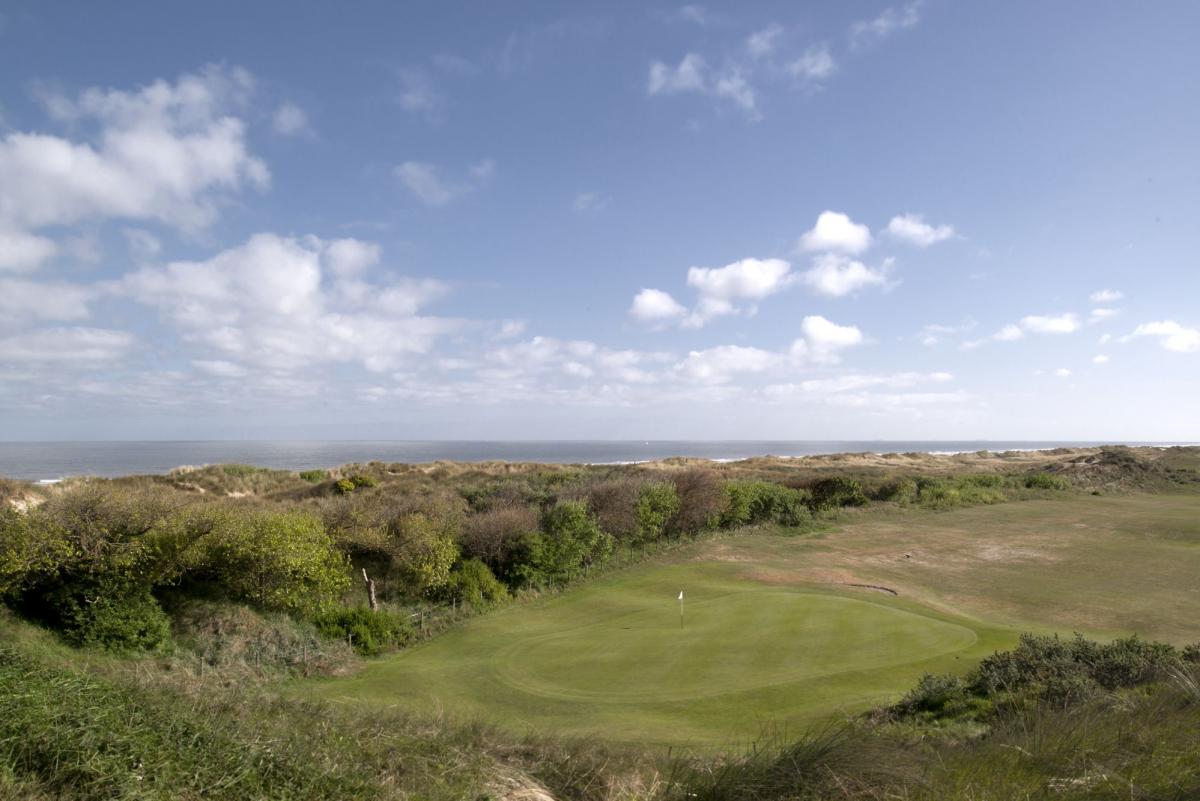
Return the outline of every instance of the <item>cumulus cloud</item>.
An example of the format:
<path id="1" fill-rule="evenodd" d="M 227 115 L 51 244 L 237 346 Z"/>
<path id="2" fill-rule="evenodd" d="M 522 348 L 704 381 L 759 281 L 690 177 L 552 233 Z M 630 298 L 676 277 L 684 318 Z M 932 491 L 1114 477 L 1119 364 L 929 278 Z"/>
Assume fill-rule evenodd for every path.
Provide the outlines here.
<path id="1" fill-rule="evenodd" d="M 285 136 L 295 136 L 312 133 L 307 114 L 304 109 L 292 102 L 284 102 L 276 110 L 272 118 L 272 126 L 276 133 Z"/>
<path id="2" fill-rule="evenodd" d="M 920 214 L 905 214 L 892 217 L 886 229 L 887 233 L 896 239 L 918 247 L 925 248 L 951 238 L 955 235 L 954 227 L 947 225 L 931 225 L 925 222 Z"/>
<path id="3" fill-rule="evenodd" d="M 1101 307 L 1092 309 L 1089 316 L 1089 322 L 1096 323 L 1118 316 L 1121 313 L 1119 309 Z"/>
<path id="4" fill-rule="evenodd" d="M 802 336 L 793 341 L 789 352 L 794 361 L 824 364 L 833 364 L 840 361 L 840 351 L 861 344 L 864 340 L 863 334 L 857 327 L 836 324 L 822 316 L 816 315 L 805 317 L 801 324 Z"/>
<path id="5" fill-rule="evenodd" d="M 699 298 L 695 309 L 684 322 L 688 327 L 700 327 L 715 317 L 740 312 L 739 301 L 757 302 L 784 289 L 790 282 L 790 263 L 780 259 L 765 259 L 747 258 L 719 268 L 690 267 L 687 276 L 687 284 L 699 292 Z"/>
<path id="6" fill-rule="evenodd" d="M 439 168 L 431 163 L 414 161 L 406 161 L 394 167 L 394 173 L 398 180 L 425 205 L 432 207 L 441 207 L 462 196 L 477 190 L 495 174 L 495 163 L 488 158 L 469 167 L 465 179 L 456 181 L 446 179 Z"/>
<path id="7" fill-rule="evenodd" d="M 1093 364 L 1100 365 L 1107 364 L 1110 360 L 1110 356 L 1103 354 L 1097 354 L 1092 359 Z"/>
<path id="8" fill-rule="evenodd" d="M 372 371 L 394 369 L 412 355 L 427 353 L 438 338 L 459 328 L 455 321 L 418 315 L 420 309 L 447 291 L 441 282 L 393 279 L 385 283 L 369 283 L 356 277 L 366 266 L 373 265 L 379 254 L 369 244 L 348 240 L 325 242 L 314 237 L 296 238 L 259 233 L 243 244 L 201 262 L 179 261 L 160 267 L 146 267 L 125 277 L 121 289 L 134 299 L 155 308 L 191 347 L 204 352 L 202 362 L 223 361 L 269 371 L 290 371 L 321 363 L 357 363 Z"/>
<path id="9" fill-rule="evenodd" d="M 74 97 L 44 93 L 41 99 L 53 118 L 69 123 L 95 122 L 97 133 L 90 141 L 74 141 L 45 133 L 11 133 L 0 139 L 0 236 L 17 238 L 19 256 L 6 259 L 28 265 L 48 258 L 51 250 L 45 241 L 30 240 L 29 232 L 46 227 L 117 218 L 158 221 L 185 230 L 196 230 L 212 223 L 226 194 L 248 187 L 264 188 L 270 181 L 266 165 L 248 152 L 244 123 L 233 113 L 245 104 L 254 84 L 249 74 L 237 68 L 211 67 L 198 74 L 184 75 L 174 83 L 160 80 L 135 91 L 91 88 Z"/>
<path id="10" fill-rule="evenodd" d="M 642 322 L 657 325 L 677 321 L 687 315 L 687 310 L 666 292 L 660 290 L 647 288 L 640 291 L 635 297 L 628 313 L 631 317 Z"/>
<path id="11" fill-rule="evenodd" d="M 880 269 L 873 269 L 858 261 L 836 253 L 824 253 L 816 257 L 812 267 L 801 275 L 801 280 L 818 293 L 833 297 L 841 297 L 871 286 L 885 286 L 887 282 L 886 273 L 892 262 L 888 258 Z"/>
<path id="12" fill-rule="evenodd" d="M 1064 378 L 1069 377 L 1072 373 L 1071 369 L 1065 368 L 1059 368 L 1054 371 L 1054 375 L 1057 377 Z"/>
<path id="13" fill-rule="evenodd" d="M 972 330 L 977 325 L 974 320 L 969 318 L 958 325 L 932 324 L 925 325 L 917 335 L 918 340 L 925 346 L 932 346 L 938 344 L 945 337 L 962 333 Z"/>
<path id="14" fill-rule="evenodd" d="M 844 213 L 826 210 L 820 214 L 813 228 L 801 236 L 800 244 L 805 251 L 836 251 L 854 255 L 864 252 L 871 244 L 870 230 L 866 225 L 855 223 Z"/>
<path id="15" fill-rule="evenodd" d="M 1172 320 L 1162 320 L 1138 325 L 1132 333 L 1121 339 L 1127 341 L 1133 338 L 1146 337 L 1152 337 L 1157 338 L 1160 346 L 1167 350 L 1182 353 L 1200 351 L 1200 329 L 1186 327 Z"/>
<path id="16" fill-rule="evenodd" d="M 851 47 L 855 49 L 861 49 L 883 40 L 899 31 L 913 28 L 919 23 L 922 0 L 914 0 L 901 6 L 887 8 L 877 16 L 869 20 L 858 21 L 852 24 L 849 31 Z"/>
<path id="17" fill-rule="evenodd" d="M 1121 300 L 1124 296 L 1122 292 L 1115 290 L 1106 288 L 1092 292 L 1089 298 L 1092 303 L 1101 304 L 1112 303 Z"/>

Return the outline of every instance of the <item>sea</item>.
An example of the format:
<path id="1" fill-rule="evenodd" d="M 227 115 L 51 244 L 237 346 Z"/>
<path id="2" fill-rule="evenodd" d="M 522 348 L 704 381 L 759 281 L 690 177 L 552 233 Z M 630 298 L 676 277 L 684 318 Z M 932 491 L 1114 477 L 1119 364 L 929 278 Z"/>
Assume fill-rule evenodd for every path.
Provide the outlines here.
<path id="1" fill-rule="evenodd" d="M 616 441 L 602 440 L 492 441 L 354 441 L 118 441 L 0 442 L 0 476 L 20 480 L 51 482 L 82 475 L 105 477 L 165 473 L 176 467 L 226 463 L 238 463 L 278 469 L 295 470 L 333 467 L 349 463 L 376 460 L 391 463 L 427 463 L 442 460 L 465 462 L 496 461 L 583 464 L 628 464 L 676 456 L 731 461 L 758 456 L 798 457 L 836 453 L 897 453 L 916 452 L 949 454 L 980 451 L 1033 450 L 1115 444 L 1095 441 L 804 441 L 679 441 L 657 440 Z M 1118 444 L 1167 446 L 1181 443 L 1127 442 Z"/>

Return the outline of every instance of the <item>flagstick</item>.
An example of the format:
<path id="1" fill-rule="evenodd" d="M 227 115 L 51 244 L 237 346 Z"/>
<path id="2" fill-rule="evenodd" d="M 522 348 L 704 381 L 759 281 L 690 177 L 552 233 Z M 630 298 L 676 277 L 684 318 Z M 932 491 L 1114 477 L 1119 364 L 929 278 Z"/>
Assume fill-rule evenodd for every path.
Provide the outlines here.
<path id="1" fill-rule="evenodd" d="M 681 631 L 683 628 L 683 594 L 681 590 L 679 597 L 680 607 L 680 625 Z"/>

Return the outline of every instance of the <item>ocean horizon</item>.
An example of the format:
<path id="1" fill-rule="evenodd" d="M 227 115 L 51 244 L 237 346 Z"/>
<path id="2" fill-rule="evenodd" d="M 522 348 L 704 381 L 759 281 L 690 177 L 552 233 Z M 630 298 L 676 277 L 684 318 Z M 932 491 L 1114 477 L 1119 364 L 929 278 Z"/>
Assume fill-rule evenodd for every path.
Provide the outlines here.
<path id="1" fill-rule="evenodd" d="M 243 463 L 272 469 L 295 470 L 336 467 L 348 463 L 374 461 L 405 463 L 510 461 L 570 464 L 627 464 L 673 457 L 687 457 L 729 461 L 762 456 L 799 457 L 838 453 L 920 453 L 949 454 L 980 451 L 1039 450 L 1067 447 L 1093 447 L 1104 444 L 1171 446 L 1191 443 L 1111 440 L 711 440 L 533 440 L 492 441 L 342 440 L 329 441 L 253 440 L 208 440 L 186 441 L 132 441 L 0 442 L 0 477 L 33 481 L 53 481 L 74 476 L 116 477 L 126 475 L 165 473 L 179 467 L 226 463 Z"/>

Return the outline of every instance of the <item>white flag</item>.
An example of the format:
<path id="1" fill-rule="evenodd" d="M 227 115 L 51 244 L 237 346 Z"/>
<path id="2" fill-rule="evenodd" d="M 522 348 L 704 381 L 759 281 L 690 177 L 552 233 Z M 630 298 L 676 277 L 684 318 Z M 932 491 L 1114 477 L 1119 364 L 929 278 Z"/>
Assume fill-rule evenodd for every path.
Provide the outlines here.
<path id="1" fill-rule="evenodd" d="M 682 590 L 681 590 L 678 597 L 678 600 L 682 601 L 684 598 L 684 594 Z"/>

